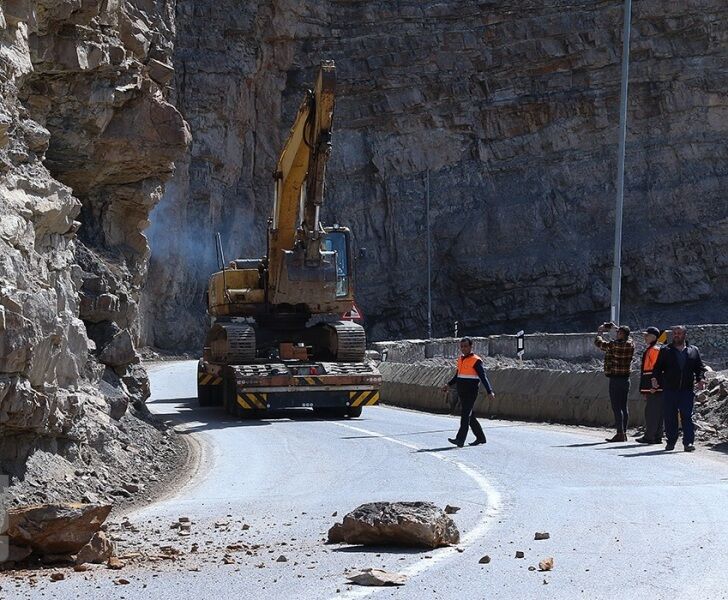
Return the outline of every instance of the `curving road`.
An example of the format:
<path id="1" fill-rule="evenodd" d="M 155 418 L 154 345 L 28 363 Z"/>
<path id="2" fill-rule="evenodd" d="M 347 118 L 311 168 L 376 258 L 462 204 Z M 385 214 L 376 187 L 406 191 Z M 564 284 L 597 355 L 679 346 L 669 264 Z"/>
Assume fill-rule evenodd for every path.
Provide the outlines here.
<path id="1" fill-rule="evenodd" d="M 166 499 L 130 515 L 148 544 L 155 537 L 182 548 L 184 559 L 129 566 L 121 573 L 131 582 L 123 587 L 112 583 L 120 574 L 103 569 L 55 584 L 42 583 L 33 588 L 30 597 L 83 598 L 127 597 L 146 598 L 355 598 L 367 596 L 404 599 L 567 598 L 728 598 L 728 461 L 724 455 L 701 448 L 695 454 L 671 453 L 633 443 L 613 445 L 603 443 L 605 431 L 496 421 L 486 422 L 487 445 L 456 450 L 445 441 L 457 426 L 455 418 L 374 406 L 356 420 L 318 420 L 305 413 L 251 422 L 234 421 L 217 409 L 197 409 L 195 402 L 195 361 L 153 365 L 151 410 L 174 421 L 201 446 L 201 461 L 191 480 Z M 375 500 L 425 500 L 462 507 L 455 519 L 464 537 L 459 547 L 426 552 L 327 546 L 322 543 L 328 528 L 339 516 L 361 503 Z M 377 567 L 409 574 L 409 582 L 401 588 L 363 588 L 345 585 L 346 568 Z M 183 515 L 194 521 L 190 537 L 180 538 L 168 525 Z M 528 571 L 549 555 L 556 561 L 552 572 Z M 238 542 L 257 547 L 250 554 L 225 547 Z M 550 540 L 533 541 L 535 531 L 549 531 Z M 491 556 L 491 564 L 478 564 L 484 554 Z M 515 559 L 517 549 L 525 552 L 525 559 Z M 223 564 L 226 551 L 233 564 Z"/>

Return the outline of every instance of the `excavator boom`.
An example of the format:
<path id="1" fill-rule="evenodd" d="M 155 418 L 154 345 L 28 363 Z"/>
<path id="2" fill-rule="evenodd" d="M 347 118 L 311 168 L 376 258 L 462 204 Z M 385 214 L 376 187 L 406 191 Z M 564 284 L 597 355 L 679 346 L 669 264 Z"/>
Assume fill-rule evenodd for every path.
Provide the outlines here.
<path id="1" fill-rule="evenodd" d="M 331 136 L 335 98 L 335 67 L 333 61 L 322 61 L 313 91 L 307 90 L 278 161 L 275 177 L 275 197 L 272 223 L 269 235 L 270 272 L 269 289 L 276 290 L 280 281 L 280 269 L 284 250 L 293 251 L 297 241 L 305 248 L 305 261 L 310 265 L 318 264 L 320 260 L 321 243 L 320 210 L 323 203 L 325 171 L 331 148 Z"/>

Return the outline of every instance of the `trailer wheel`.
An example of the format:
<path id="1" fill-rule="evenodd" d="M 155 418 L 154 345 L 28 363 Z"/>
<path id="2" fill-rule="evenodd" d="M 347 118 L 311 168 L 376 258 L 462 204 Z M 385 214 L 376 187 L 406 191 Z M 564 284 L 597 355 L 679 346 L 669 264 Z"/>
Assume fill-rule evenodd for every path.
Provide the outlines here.
<path id="1" fill-rule="evenodd" d="M 359 407 L 350 407 L 347 412 L 347 416 L 350 418 L 356 418 L 361 416 L 362 410 L 362 406 L 357 406 Z"/>
<path id="2" fill-rule="evenodd" d="M 198 383 L 197 388 L 197 392 L 198 406 L 202 407 L 206 407 L 211 406 L 210 397 L 210 393 L 209 386 L 203 386 Z"/>
<path id="3" fill-rule="evenodd" d="M 223 389 L 222 398 L 223 402 L 223 406 L 227 414 L 236 417 L 238 416 L 238 406 L 236 398 L 236 389 L 235 381 L 230 378 L 225 378 L 222 385 Z"/>

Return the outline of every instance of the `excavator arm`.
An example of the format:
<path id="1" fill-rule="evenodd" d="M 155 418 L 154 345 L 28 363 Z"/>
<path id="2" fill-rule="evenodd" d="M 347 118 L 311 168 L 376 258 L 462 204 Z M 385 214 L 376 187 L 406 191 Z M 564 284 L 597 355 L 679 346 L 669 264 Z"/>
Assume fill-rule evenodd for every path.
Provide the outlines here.
<path id="1" fill-rule="evenodd" d="M 292 251 L 298 245 L 304 249 L 305 265 L 317 266 L 321 259 L 321 240 L 324 233 L 319 221 L 324 191 L 325 169 L 331 150 L 331 133 L 333 117 L 335 85 L 335 67 L 333 61 L 322 61 L 313 91 L 307 91 L 301 104 L 295 121 L 279 158 L 275 175 L 275 196 L 272 221 L 269 231 L 269 290 L 274 293 L 278 288 L 284 251 Z"/>
<path id="2" fill-rule="evenodd" d="M 259 319 L 273 319 L 285 314 L 293 320 L 304 321 L 311 315 L 340 315 L 350 310 L 353 304 L 353 258 L 350 251 L 350 231 L 345 227 L 322 227 L 321 209 L 323 204 L 326 166 L 331 153 L 332 124 L 335 99 L 335 67 L 333 61 L 322 61 L 312 90 L 307 90 L 276 165 L 273 209 L 267 232 L 268 249 L 266 259 L 237 260 L 210 278 L 208 300 L 208 309 L 213 316 L 253 316 Z"/>

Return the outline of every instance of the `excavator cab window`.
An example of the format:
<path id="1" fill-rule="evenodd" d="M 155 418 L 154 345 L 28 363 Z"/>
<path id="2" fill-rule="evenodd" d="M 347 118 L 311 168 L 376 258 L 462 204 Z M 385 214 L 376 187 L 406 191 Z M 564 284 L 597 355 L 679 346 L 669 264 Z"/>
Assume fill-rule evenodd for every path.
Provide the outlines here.
<path id="1" fill-rule="evenodd" d="M 349 276 L 348 253 L 348 237 L 344 231 L 329 231 L 326 235 L 324 243 L 324 247 L 326 251 L 336 251 L 336 257 L 337 281 L 336 292 L 336 297 L 346 297 L 349 293 Z"/>

